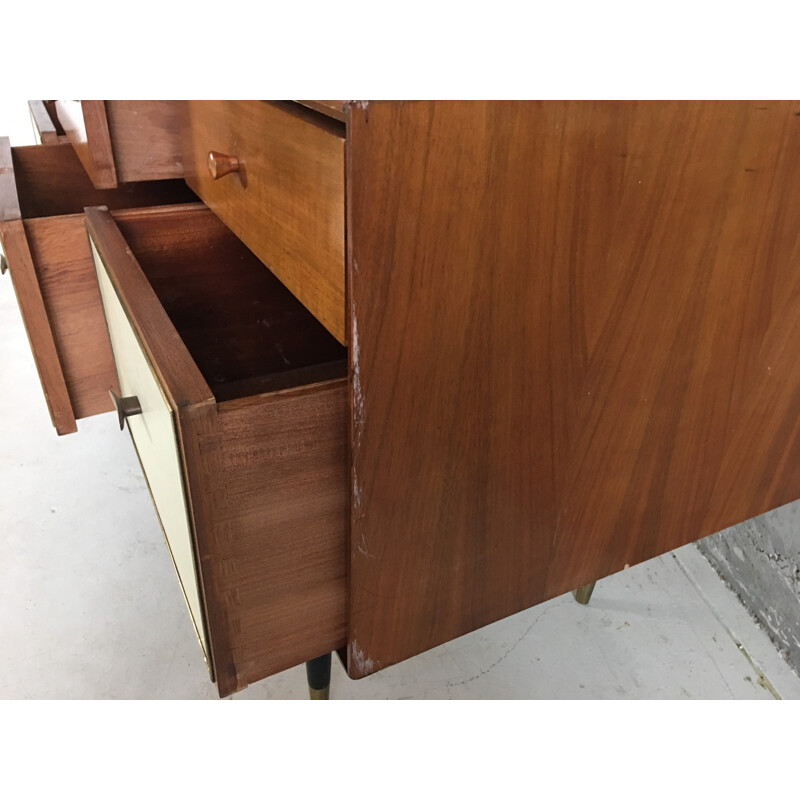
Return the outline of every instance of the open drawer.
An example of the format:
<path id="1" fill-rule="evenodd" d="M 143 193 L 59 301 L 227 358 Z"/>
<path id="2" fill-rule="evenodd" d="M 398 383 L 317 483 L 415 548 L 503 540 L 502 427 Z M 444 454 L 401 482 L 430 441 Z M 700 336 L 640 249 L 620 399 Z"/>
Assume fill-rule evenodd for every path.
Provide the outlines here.
<path id="1" fill-rule="evenodd" d="M 177 119 L 178 107 L 176 101 L 160 100 L 58 100 L 55 105 L 58 121 L 75 150 L 93 185 L 99 189 L 115 188 L 124 183 L 182 178 L 183 170 Z"/>
<path id="2" fill-rule="evenodd" d="M 12 148 L 7 137 L 0 138 L 0 242 L 3 252 L 3 266 L 8 266 L 53 424 L 59 434 L 77 431 L 76 420 L 112 409 L 107 389 L 116 379 L 84 224 L 83 207 L 103 204 L 124 215 L 124 209 L 197 200 L 182 180 L 134 184 L 118 190 L 95 190 L 69 144 L 52 144 Z"/>
<path id="3" fill-rule="evenodd" d="M 129 214 L 115 220 L 106 209 L 86 209 L 86 220 L 122 396 L 117 402 L 121 425 L 127 420 L 197 633 L 222 697 L 255 681 L 345 645 L 345 604 L 347 489 L 347 416 L 346 351 L 205 205 L 195 204 Z"/>
<path id="4" fill-rule="evenodd" d="M 340 342 L 345 343 L 345 126 L 315 113 L 298 114 L 299 107 L 262 101 L 187 101 L 181 105 L 182 156 L 186 182 L 225 223 Z"/>

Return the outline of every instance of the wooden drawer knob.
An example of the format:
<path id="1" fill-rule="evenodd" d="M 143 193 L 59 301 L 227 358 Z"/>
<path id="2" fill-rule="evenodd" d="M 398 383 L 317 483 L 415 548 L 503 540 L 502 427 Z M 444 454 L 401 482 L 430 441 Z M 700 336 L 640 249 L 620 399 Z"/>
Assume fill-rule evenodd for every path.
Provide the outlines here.
<path id="1" fill-rule="evenodd" d="M 210 151 L 208 155 L 208 166 L 209 172 L 213 180 L 217 180 L 228 174 L 240 172 L 241 163 L 237 157 L 220 153 L 215 151 Z"/>
<path id="2" fill-rule="evenodd" d="M 118 415 L 120 430 L 124 430 L 124 423 L 127 418 L 141 414 L 142 410 L 137 396 L 121 397 L 116 394 L 113 390 L 110 390 L 110 394 Z"/>

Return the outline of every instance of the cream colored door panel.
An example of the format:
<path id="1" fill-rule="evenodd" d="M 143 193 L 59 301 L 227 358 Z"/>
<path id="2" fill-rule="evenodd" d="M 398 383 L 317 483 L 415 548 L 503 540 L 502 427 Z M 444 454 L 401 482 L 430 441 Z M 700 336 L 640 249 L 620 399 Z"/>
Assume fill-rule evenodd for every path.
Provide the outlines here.
<path id="1" fill-rule="evenodd" d="M 197 634 L 207 660 L 209 652 L 204 623 L 203 607 L 198 584 L 188 508 L 186 499 L 180 453 L 176 435 L 174 415 L 121 304 L 93 242 L 92 251 L 122 396 L 137 396 L 142 413 L 127 418 L 127 423 L 159 517 Z"/>

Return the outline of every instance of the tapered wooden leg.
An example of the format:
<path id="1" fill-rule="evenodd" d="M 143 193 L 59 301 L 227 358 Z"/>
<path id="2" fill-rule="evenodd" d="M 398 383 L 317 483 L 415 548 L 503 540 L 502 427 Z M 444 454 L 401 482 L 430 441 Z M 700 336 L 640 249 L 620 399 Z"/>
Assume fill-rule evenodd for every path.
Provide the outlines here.
<path id="1" fill-rule="evenodd" d="M 332 656 L 331 652 L 324 655 L 306 662 L 306 668 L 310 699 L 315 700 L 328 700 L 329 698 Z"/>
<path id="2" fill-rule="evenodd" d="M 596 582 L 592 582 L 577 589 L 573 593 L 574 597 L 577 602 L 584 605 L 588 604 L 592 595 Z"/>

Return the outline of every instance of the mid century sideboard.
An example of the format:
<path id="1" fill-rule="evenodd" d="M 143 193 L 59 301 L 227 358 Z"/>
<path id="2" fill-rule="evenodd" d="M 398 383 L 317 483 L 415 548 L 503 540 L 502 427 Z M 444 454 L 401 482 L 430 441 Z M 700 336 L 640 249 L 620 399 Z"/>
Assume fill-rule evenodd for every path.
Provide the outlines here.
<path id="1" fill-rule="evenodd" d="M 453 638 L 800 497 L 800 102 L 45 101 L 30 104 L 42 144 L 13 148 L 0 139 L 0 237 L 56 432 L 72 433 L 79 418 L 115 410 L 136 448 L 211 676 L 223 696 L 306 661 L 312 690 L 323 697 L 332 652 L 338 651 L 352 679 L 368 675 Z"/>

